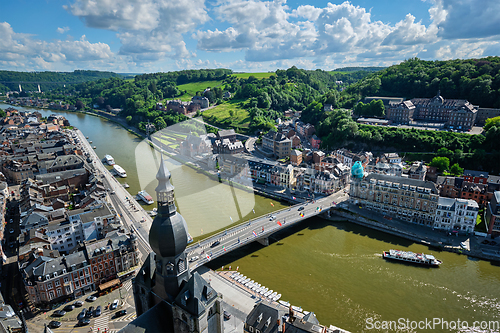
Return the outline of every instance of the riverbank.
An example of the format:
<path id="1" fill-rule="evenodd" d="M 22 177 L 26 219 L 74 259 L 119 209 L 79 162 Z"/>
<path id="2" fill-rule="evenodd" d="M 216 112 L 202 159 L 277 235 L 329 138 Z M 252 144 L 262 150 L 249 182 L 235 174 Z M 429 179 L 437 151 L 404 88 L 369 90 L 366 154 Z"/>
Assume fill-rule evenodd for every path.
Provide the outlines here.
<path id="1" fill-rule="evenodd" d="M 406 239 L 417 243 L 435 248 L 439 250 L 461 254 L 479 259 L 491 261 L 500 262 L 500 254 L 497 248 L 482 244 L 480 243 L 486 238 L 473 235 L 450 236 L 444 232 L 434 230 L 426 226 L 418 225 L 394 219 L 388 219 L 381 214 L 361 208 L 353 204 L 348 204 L 343 208 L 332 211 L 332 216 L 326 219 L 334 221 L 346 221 Z M 468 248 L 464 248 L 461 244 L 468 243 Z"/>

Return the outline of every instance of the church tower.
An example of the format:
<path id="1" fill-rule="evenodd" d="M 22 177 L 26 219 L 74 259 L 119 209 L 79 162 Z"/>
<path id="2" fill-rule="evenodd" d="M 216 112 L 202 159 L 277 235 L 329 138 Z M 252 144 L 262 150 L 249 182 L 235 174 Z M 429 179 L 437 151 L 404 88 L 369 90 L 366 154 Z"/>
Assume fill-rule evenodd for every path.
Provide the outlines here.
<path id="1" fill-rule="evenodd" d="M 158 181 L 158 185 L 155 190 L 157 195 L 158 213 L 154 219 L 149 234 L 149 242 L 153 251 L 148 256 L 133 281 L 133 289 L 137 318 L 120 331 L 123 332 L 142 332 L 147 331 L 156 332 L 195 333 L 220 333 L 224 331 L 222 295 L 212 288 L 209 283 L 196 271 L 191 275 L 185 252 L 188 241 L 187 225 L 183 217 L 177 212 L 174 200 L 174 188 L 170 181 L 171 175 L 162 159 L 156 177 Z"/>
<path id="2" fill-rule="evenodd" d="M 189 266 L 186 257 L 185 251 L 188 241 L 188 233 L 186 223 L 182 215 L 177 212 L 174 200 L 174 187 L 170 182 L 171 175 L 166 166 L 162 158 L 159 170 L 156 176 L 158 181 L 158 185 L 155 190 L 157 195 L 158 213 L 154 219 L 149 234 L 149 243 L 156 255 L 156 285 L 153 291 L 159 296 L 168 301 L 173 301 L 177 295 L 183 284 L 189 280 L 190 276 Z"/>

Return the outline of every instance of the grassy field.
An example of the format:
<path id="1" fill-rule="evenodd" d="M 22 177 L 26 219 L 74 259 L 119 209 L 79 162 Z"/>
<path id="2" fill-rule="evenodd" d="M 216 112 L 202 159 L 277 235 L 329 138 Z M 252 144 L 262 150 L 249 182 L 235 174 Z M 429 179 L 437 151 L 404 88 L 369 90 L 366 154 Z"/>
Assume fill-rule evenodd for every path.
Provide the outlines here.
<path id="1" fill-rule="evenodd" d="M 268 78 L 272 75 L 276 75 L 275 74 L 274 72 L 261 72 L 259 73 L 239 73 L 231 74 L 234 76 L 240 78 L 248 78 L 251 76 L 253 76 L 258 79 L 267 78 Z"/>
<path id="2" fill-rule="evenodd" d="M 247 110 L 242 108 L 240 104 L 243 101 L 239 100 L 233 100 L 217 106 L 214 108 L 204 111 L 203 114 L 204 119 L 207 120 L 206 117 L 213 116 L 217 118 L 217 123 L 221 123 L 226 122 L 231 126 L 243 128 L 248 128 L 250 123 L 250 117 Z M 230 115 L 230 111 L 233 111 L 233 116 Z"/>
<path id="3" fill-rule="evenodd" d="M 195 82 L 181 85 L 177 86 L 180 91 L 186 90 L 188 92 L 179 98 L 184 101 L 189 101 L 194 96 L 195 96 L 197 91 L 203 92 L 207 87 L 213 88 L 222 84 L 222 81 L 203 81 L 199 82 Z"/>

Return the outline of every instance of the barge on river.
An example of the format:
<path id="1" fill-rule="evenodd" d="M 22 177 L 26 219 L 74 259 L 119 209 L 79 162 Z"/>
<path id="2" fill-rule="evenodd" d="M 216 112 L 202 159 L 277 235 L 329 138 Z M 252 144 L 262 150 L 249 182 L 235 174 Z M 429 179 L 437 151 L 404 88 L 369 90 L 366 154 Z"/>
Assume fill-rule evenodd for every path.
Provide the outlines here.
<path id="1" fill-rule="evenodd" d="M 433 255 L 429 255 L 407 251 L 394 250 L 393 249 L 383 252 L 383 257 L 384 259 L 400 261 L 414 264 L 434 267 L 438 267 L 443 262 L 436 259 Z"/>

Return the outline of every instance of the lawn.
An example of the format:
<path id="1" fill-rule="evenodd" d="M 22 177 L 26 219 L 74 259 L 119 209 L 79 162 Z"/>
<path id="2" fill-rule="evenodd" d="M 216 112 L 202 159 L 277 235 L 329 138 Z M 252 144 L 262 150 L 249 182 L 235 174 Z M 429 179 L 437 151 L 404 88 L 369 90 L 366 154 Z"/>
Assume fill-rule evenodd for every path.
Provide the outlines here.
<path id="1" fill-rule="evenodd" d="M 213 125 L 221 125 L 221 127 L 225 127 L 228 125 L 232 127 L 248 128 L 250 123 L 250 116 L 247 110 L 241 107 L 240 103 L 243 102 L 240 100 L 233 100 L 221 104 L 211 109 L 204 111 L 203 114 L 204 120 L 207 121 L 209 117 L 215 117 L 216 121 L 214 122 L 208 121 L 209 123 L 213 123 Z M 231 117 L 230 111 L 233 111 L 233 115 Z"/>
<path id="2" fill-rule="evenodd" d="M 268 78 L 272 75 L 277 75 L 273 72 L 261 72 L 257 73 L 235 73 L 231 75 L 234 76 L 238 78 L 248 78 L 251 76 L 253 76 L 258 79 L 267 78 Z"/>
<path id="3" fill-rule="evenodd" d="M 194 82 L 177 86 L 178 89 L 183 92 L 184 90 L 188 92 L 180 96 L 180 99 L 184 101 L 189 101 L 194 96 L 195 96 L 197 91 L 203 92 L 207 87 L 213 88 L 222 84 L 221 80 L 217 81 L 208 81 Z"/>

